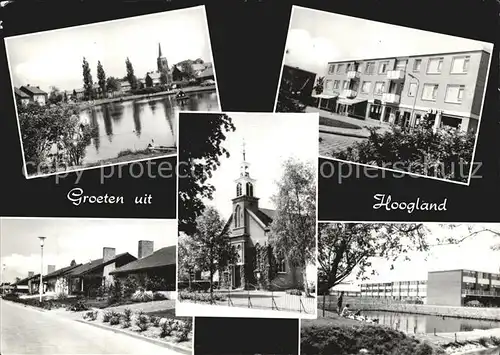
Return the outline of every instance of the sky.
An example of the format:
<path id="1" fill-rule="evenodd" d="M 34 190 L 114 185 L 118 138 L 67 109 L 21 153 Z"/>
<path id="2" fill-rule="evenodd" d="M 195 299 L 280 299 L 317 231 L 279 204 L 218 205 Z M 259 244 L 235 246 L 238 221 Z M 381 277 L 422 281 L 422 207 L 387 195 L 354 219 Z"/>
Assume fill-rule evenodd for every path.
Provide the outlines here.
<path id="1" fill-rule="evenodd" d="M 260 198 L 259 207 L 263 208 L 276 209 L 270 198 L 277 192 L 275 182 L 279 180 L 282 175 L 282 163 L 287 159 L 293 157 L 305 162 L 310 162 L 316 166 L 317 162 L 318 140 L 318 127 L 317 114 L 280 113 L 276 114 L 238 113 L 227 113 L 233 120 L 236 130 L 227 134 L 227 138 L 222 144 L 232 155 L 228 158 L 222 157 L 220 166 L 209 181 L 216 189 L 213 200 L 204 200 L 205 205 L 215 206 L 227 221 L 232 212 L 232 198 L 236 197 L 236 185 L 235 181 L 239 176 L 241 163 L 243 159 L 242 154 L 243 141 L 245 142 L 246 160 L 250 164 L 249 171 L 252 178 L 256 180 L 254 187 L 254 196 Z"/>
<path id="2" fill-rule="evenodd" d="M 500 273 L 500 251 L 495 251 L 491 250 L 491 245 L 500 244 L 500 237 L 496 236 L 489 232 L 485 232 L 469 238 L 459 244 L 434 247 L 428 252 L 417 252 L 410 255 L 411 261 L 399 261 L 394 264 L 394 270 L 390 270 L 391 262 L 379 258 L 372 259 L 373 265 L 373 270 L 376 270 L 377 275 L 371 275 L 371 268 L 367 273 L 370 281 L 378 282 L 401 281 L 426 280 L 428 271 L 437 271 L 463 269 L 492 273 Z M 438 237 L 443 238 L 448 236 L 452 236 L 458 238 L 469 234 L 466 224 L 460 225 L 455 229 L 451 230 L 436 224 L 425 224 L 430 230 L 429 239 Z M 481 226 L 486 226 L 500 232 L 500 224 L 484 224 Z M 346 281 L 350 281 L 355 280 L 355 275 L 351 274 Z"/>
<path id="3" fill-rule="evenodd" d="M 68 266 L 73 259 L 78 263 L 86 262 L 92 259 L 102 258 L 103 247 L 109 247 L 116 248 L 116 254 L 127 252 L 137 258 L 138 240 L 149 240 L 154 242 L 154 250 L 177 244 L 177 220 L 106 219 L 85 219 L 81 218 L 67 219 L 59 218 L 55 219 L 45 218 L 36 219 L 19 218 L 11 219 L 3 217 L 0 221 L 1 253 L 1 263 L 5 268 L 2 274 L 2 282 L 14 282 L 16 277 L 26 278 L 29 271 L 40 272 L 41 262 L 41 250 L 38 236 L 46 236 L 44 248 L 44 273 L 47 273 L 47 265 L 55 265 L 57 269 Z"/>
<path id="4" fill-rule="evenodd" d="M 105 22 L 6 38 L 6 44 L 12 80 L 15 87 L 28 84 L 39 87 L 48 92 L 51 85 L 63 90 L 72 90 L 83 86 L 82 61 L 84 56 L 89 63 L 93 80 L 97 81 L 97 63 L 99 59 L 107 75 L 122 78 L 126 75 L 125 61 L 128 56 L 133 65 L 136 76 L 144 77 L 148 71 L 153 71 L 157 69 L 158 43 L 161 43 L 162 53 L 167 59 L 170 66 L 183 60 L 200 58 L 207 62 L 212 60 L 207 21 L 203 6 Z"/>
<path id="5" fill-rule="evenodd" d="M 321 75 L 325 74 L 328 61 L 338 60 L 363 59 L 431 53 L 438 53 L 479 49 L 484 49 L 491 53 L 493 45 L 483 42 L 383 23 L 294 6 L 287 39 L 284 64 L 304 69 Z"/>

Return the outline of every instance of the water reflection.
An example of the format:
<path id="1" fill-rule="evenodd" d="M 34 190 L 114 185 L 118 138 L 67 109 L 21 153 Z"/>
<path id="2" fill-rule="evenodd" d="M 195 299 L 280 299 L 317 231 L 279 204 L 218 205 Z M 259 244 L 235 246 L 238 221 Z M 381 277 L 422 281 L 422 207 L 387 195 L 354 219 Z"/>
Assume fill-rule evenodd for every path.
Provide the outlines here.
<path id="1" fill-rule="evenodd" d="M 437 333 L 444 332 L 451 332 L 470 331 L 476 329 L 485 329 L 500 328 L 500 321 L 489 321 L 468 319 L 425 315 L 378 311 L 363 311 L 362 314 L 372 318 L 379 318 L 379 323 L 404 332 L 411 333 L 433 333 L 435 330 Z"/>
<path id="2" fill-rule="evenodd" d="M 93 107 L 81 112 L 81 117 L 86 118 L 95 129 L 95 134 L 90 145 L 86 149 L 85 163 L 90 163 L 106 159 L 115 158 L 121 151 L 145 149 L 153 140 L 156 145 L 176 146 L 176 130 L 178 113 L 183 110 L 196 111 L 212 111 L 219 110 L 218 98 L 215 91 L 191 94 L 188 100 L 178 101 L 170 95 L 115 102 Z"/>

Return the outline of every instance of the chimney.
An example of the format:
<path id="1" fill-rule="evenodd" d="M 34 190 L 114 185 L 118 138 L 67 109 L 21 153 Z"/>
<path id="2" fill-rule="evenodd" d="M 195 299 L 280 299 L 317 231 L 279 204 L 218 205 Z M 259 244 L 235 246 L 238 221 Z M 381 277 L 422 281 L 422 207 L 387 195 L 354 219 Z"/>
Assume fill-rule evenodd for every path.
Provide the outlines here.
<path id="1" fill-rule="evenodd" d="M 47 274 L 49 274 L 55 271 L 55 265 L 48 265 L 47 268 Z"/>
<path id="2" fill-rule="evenodd" d="M 138 242 L 138 259 L 140 259 L 148 256 L 152 254 L 154 249 L 154 242 L 152 241 L 142 240 Z"/>
<path id="3" fill-rule="evenodd" d="M 28 277 L 33 277 L 34 276 L 34 272 L 33 271 L 29 271 L 28 273 Z"/>
<path id="4" fill-rule="evenodd" d="M 103 262 L 105 262 L 114 258 L 116 253 L 116 252 L 115 248 L 108 247 L 104 247 L 103 250 Z"/>
<path id="5" fill-rule="evenodd" d="M 30 87 L 30 84 L 27 84 L 27 87 Z"/>
<path id="6" fill-rule="evenodd" d="M 39 88 L 41 87 L 37 86 L 38 89 L 41 89 Z"/>

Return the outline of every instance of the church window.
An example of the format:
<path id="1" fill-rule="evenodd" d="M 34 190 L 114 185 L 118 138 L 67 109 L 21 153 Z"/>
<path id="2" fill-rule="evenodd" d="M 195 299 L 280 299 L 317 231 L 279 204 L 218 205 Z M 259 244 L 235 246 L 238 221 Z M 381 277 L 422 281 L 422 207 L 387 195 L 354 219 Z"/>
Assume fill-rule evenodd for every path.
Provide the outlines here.
<path id="1" fill-rule="evenodd" d="M 286 267 L 286 261 L 284 257 L 279 257 L 277 260 L 277 271 L 280 273 L 285 273 L 287 272 Z"/>
<path id="2" fill-rule="evenodd" d="M 238 183 L 237 186 L 237 191 L 236 193 L 237 197 L 241 196 L 242 194 L 242 187 L 241 183 Z"/>
<path id="3" fill-rule="evenodd" d="M 246 193 L 248 197 L 249 196 L 252 197 L 253 195 L 253 187 L 252 183 L 248 182 L 246 184 L 246 191 L 247 189 Z"/>
<path id="4" fill-rule="evenodd" d="M 239 227 L 241 222 L 240 219 L 240 209 L 241 209 L 239 205 L 237 205 L 235 209 L 234 217 L 235 221 L 235 227 Z"/>

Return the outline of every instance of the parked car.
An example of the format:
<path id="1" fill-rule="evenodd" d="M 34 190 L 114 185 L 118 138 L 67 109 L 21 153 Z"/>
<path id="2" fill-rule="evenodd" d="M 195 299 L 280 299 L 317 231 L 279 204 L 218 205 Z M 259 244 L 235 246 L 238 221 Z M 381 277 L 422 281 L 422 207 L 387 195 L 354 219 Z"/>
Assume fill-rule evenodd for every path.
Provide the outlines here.
<path id="1" fill-rule="evenodd" d="M 216 84 L 214 80 L 210 79 L 208 79 L 201 83 L 201 86 L 211 86 Z"/>

